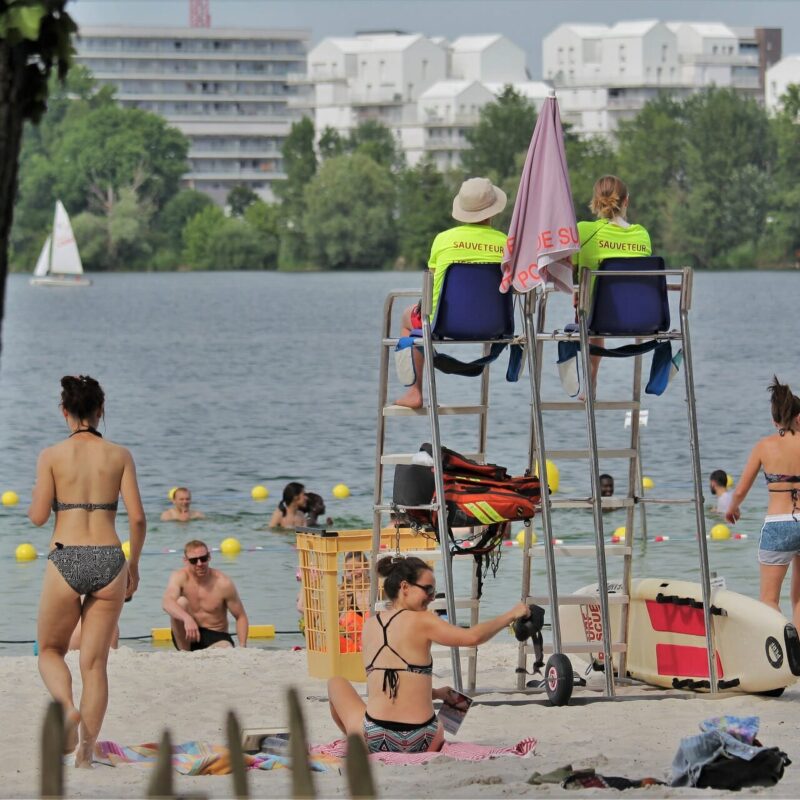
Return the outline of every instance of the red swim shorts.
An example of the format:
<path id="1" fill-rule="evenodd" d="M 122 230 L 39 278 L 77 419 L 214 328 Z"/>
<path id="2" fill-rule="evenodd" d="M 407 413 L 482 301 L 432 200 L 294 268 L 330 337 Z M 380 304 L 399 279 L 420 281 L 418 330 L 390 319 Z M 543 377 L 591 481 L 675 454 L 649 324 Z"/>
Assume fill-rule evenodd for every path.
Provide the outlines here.
<path id="1" fill-rule="evenodd" d="M 421 303 L 417 303 L 412 309 L 410 317 L 411 327 L 413 329 L 422 329 Z"/>

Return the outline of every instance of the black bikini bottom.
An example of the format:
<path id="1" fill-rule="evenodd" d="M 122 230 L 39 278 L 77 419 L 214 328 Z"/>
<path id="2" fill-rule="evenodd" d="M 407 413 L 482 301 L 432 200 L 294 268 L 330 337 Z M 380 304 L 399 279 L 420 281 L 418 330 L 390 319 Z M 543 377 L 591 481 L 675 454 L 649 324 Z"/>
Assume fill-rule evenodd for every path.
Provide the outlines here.
<path id="1" fill-rule="evenodd" d="M 70 587 L 79 595 L 89 595 L 100 590 L 112 582 L 120 573 L 126 562 L 125 556 L 120 545 L 65 545 L 56 541 L 55 548 L 47 555 Z"/>

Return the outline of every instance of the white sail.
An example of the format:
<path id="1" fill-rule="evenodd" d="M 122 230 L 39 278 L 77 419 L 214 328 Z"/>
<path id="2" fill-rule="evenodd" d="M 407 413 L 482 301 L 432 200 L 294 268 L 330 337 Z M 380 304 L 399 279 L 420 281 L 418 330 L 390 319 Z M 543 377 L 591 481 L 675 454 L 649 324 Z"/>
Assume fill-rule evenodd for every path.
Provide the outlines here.
<path id="1" fill-rule="evenodd" d="M 51 237 L 48 235 L 38 259 L 33 274 L 36 277 L 42 277 L 46 275 L 48 271 L 49 261 L 49 256 L 51 241 Z"/>
<path id="2" fill-rule="evenodd" d="M 57 200 L 54 221 L 52 255 L 50 266 L 50 274 L 80 275 L 84 273 L 77 246 L 68 215 L 62 203 Z"/>

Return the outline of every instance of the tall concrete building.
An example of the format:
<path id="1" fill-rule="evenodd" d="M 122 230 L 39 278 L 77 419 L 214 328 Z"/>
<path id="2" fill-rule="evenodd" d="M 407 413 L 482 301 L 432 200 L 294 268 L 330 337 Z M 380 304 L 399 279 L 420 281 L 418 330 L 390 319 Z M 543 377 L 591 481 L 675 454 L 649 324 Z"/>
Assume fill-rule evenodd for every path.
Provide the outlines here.
<path id="1" fill-rule="evenodd" d="M 114 85 L 119 104 L 155 112 L 182 131 L 190 140 L 190 171 L 185 177 L 185 183 L 222 203 L 232 187 L 244 183 L 266 199 L 273 199 L 273 182 L 285 179 L 281 149 L 293 121 L 300 118 L 300 111 L 292 101 L 304 88 L 293 76 L 305 74 L 309 37 L 309 30 L 266 30 L 254 29 L 93 27 L 82 27 L 76 44 L 78 61 L 89 69 L 100 84 Z"/>
<path id="2" fill-rule="evenodd" d="M 615 130 L 619 121 L 634 117 L 646 103 L 663 91 L 680 98 L 710 86 L 731 88 L 764 102 L 765 69 L 780 58 L 781 30 L 763 28 L 733 29 L 720 22 L 664 22 L 657 20 L 622 21 L 613 25 L 561 25 L 543 39 L 543 76 L 557 88 L 563 120 L 573 125 L 576 132 L 591 135 L 608 135 Z"/>
<path id="3" fill-rule="evenodd" d="M 461 37 L 450 43 L 441 38 L 393 31 L 360 33 L 348 38 L 333 37 L 324 39 L 309 52 L 307 77 L 303 80 L 311 90 L 299 103 L 314 120 L 318 137 L 327 126 L 345 136 L 364 120 L 378 120 L 392 130 L 411 167 L 427 156 L 441 169 L 459 166 L 462 151 L 468 147 L 466 132 L 478 122 L 481 107 L 496 99 L 508 83 L 527 96 L 538 109 L 548 95 L 549 87 L 543 83 L 530 81 L 525 67 L 525 52 L 507 37 L 497 34 Z"/>

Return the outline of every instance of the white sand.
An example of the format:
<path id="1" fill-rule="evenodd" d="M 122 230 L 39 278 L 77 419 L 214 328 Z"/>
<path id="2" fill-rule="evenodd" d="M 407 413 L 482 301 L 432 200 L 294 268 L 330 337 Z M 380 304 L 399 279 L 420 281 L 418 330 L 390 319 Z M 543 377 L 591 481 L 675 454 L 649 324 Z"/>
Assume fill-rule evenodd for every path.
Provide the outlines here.
<path id="1" fill-rule="evenodd" d="M 790 689 L 779 699 L 732 695 L 717 700 L 637 686 L 621 690 L 618 701 L 602 701 L 600 693 L 579 689 L 569 707 L 551 708 L 542 699 L 526 704 L 473 706 L 457 738 L 487 744 L 507 745 L 533 735 L 540 741 L 533 756 L 472 763 L 458 762 L 443 758 L 421 767 L 403 768 L 373 765 L 381 797 L 493 797 L 614 794 L 611 790 L 567 791 L 554 786 L 529 786 L 526 781 L 533 771 L 547 771 L 566 764 L 595 767 L 601 774 L 666 778 L 680 738 L 698 732 L 698 723 L 705 718 L 723 714 L 760 715 L 762 743 L 782 747 L 794 762 L 779 785 L 757 793 L 777 797 L 800 797 L 800 687 Z M 325 704 L 316 699 L 325 693 L 324 683 L 307 677 L 305 653 L 253 649 L 183 654 L 173 652 L 139 653 L 124 647 L 110 655 L 111 700 L 101 737 L 129 745 L 158 740 L 163 727 L 169 726 L 175 743 L 195 739 L 224 744 L 225 712 L 233 707 L 244 728 L 284 724 L 284 688 L 293 683 L 307 700 L 305 707 L 310 742 L 323 743 L 338 737 Z M 0 750 L 2 757 L 0 797 L 38 797 L 40 726 L 48 699 L 32 657 L 0 658 Z M 67 768 L 67 797 L 144 797 L 149 771 L 133 766 L 114 768 L 99 766 L 90 771 Z M 479 686 L 512 687 L 516 647 L 505 642 L 481 648 Z M 290 771 L 248 772 L 252 797 L 287 797 L 290 792 Z M 201 792 L 211 797 L 231 797 L 231 776 L 186 777 L 174 775 L 178 793 Z M 314 775 L 320 797 L 348 796 L 343 774 Z M 698 790 L 652 787 L 623 795 L 652 797 L 709 795 Z M 436 684 L 447 683 L 449 660 L 436 660 Z M 81 689 L 75 654 L 70 654 L 77 696 Z M 525 697 L 514 695 L 504 698 L 518 703 Z M 479 699 L 504 699 L 496 693 Z"/>

